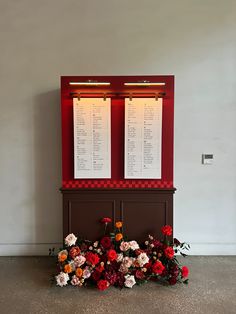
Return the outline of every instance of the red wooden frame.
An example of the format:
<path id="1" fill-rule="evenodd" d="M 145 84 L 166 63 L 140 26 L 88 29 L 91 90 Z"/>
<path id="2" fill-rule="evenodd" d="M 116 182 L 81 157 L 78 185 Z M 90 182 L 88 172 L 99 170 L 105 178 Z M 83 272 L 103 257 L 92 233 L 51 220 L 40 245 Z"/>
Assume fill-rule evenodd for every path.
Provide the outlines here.
<path id="1" fill-rule="evenodd" d="M 62 128 L 62 187 L 65 188 L 157 188 L 173 188 L 173 151 L 174 129 L 174 76 L 169 75 L 167 76 L 72 76 L 65 76 L 61 77 L 61 106 Z M 162 179 L 155 180 L 151 179 L 124 179 L 124 97 L 119 93 L 127 93 L 133 94 L 133 97 L 154 97 L 149 94 L 158 92 L 165 93 L 163 100 L 162 148 Z M 102 97 L 103 93 L 113 93 L 111 105 L 111 179 L 74 179 L 73 146 L 73 103 L 71 93 L 77 93 L 78 91 L 87 97 Z M 166 86 L 144 87 L 125 87 L 123 82 L 136 82 L 144 80 L 151 82 L 164 82 Z M 82 82 L 93 80 L 103 82 L 111 82 L 110 86 L 97 87 L 85 86 L 72 86 L 68 83 L 77 81 Z M 139 96 L 134 95 L 139 92 Z"/>

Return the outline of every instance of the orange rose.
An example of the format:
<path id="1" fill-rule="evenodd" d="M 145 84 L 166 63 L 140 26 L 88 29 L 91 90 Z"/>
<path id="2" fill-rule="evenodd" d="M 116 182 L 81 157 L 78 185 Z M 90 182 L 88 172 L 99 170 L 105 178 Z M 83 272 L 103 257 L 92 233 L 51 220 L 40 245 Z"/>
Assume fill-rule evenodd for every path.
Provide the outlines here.
<path id="1" fill-rule="evenodd" d="M 79 278 L 81 278 L 83 274 L 83 270 L 81 268 L 77 268 L 75 274 L 76 272 L 76 276 Z"/>
<path id="2" fill-rule="evenodd" d="M 116 233 L 115 239 L 118 243 L 123 237 L 122 233 L 118 233 L 117 235 Z"/>
<path id="3" fill-rule="evenodd" d="M 60 254 L 58 257 L 58 261 L 60 262 L 64 262 L 67 258 L 67 255 L 65 254 Z"/>
<path id="4" fill-rule="evenodd" d="M 72 271 L 72 266 L 70 264 L 66 264 L 64 267 L 64 271 L 67 273 L 71 273 Z"/>
<path id="5" fill-rule="evenodd" d="M 122 223 L 123 222 L 120 221 L 116 222 L 115 226 L 117 226 L 115 227 L 119 229 L 122 228 Z"/>

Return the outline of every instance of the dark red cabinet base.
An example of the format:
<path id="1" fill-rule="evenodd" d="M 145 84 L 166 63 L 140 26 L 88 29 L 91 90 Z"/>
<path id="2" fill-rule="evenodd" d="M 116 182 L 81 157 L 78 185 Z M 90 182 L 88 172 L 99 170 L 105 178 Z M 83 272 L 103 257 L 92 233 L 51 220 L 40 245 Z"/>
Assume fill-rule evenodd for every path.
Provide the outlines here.
<path id="1" fill-rule="evenodd" d="M 110 227 L 114 226 L 115 221 L 123 221 L 123 232 L 130 240 L 134 239 L 140 241 L 145 240 L 149 234 L 160 237 L 160 230 L 163 225 L 168 224 L 173 225 L 173 195 L 176 189 L 85 189 L 61 189 L 63 196 L 63 237 L 72 232 L 80 237 L 92 240 L 100 238 L 103 233 L 103 227 L 100 222 L 101 218 L 106 217 L 112 218 L 112 223 Z"/>

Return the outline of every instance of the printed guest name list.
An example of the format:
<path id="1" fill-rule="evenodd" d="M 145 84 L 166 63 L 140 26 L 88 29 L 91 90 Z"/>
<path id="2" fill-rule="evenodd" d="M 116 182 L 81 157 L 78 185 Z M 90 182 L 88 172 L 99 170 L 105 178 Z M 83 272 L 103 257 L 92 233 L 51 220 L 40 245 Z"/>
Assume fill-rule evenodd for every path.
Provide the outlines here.
<path id="1" fill-rule="evenodd" d="M 110 108 L 111 104 L 110 98 L 105 99 L 101 98 L 81 98 L 81 101 L 74 97 L 73 102 L 74 135 L 74 177 L 78 179 L 95 178 L 111 178 L 111 112 Z"/>
<path id="2" fill-rule="evenodd" d="M 127 97 L 125 100 L 125 179 L 161 179 L 161 166 L 162 144 L 162 98 L 157 100 L 152 98 L 134 98 L 130 101 Z"/>

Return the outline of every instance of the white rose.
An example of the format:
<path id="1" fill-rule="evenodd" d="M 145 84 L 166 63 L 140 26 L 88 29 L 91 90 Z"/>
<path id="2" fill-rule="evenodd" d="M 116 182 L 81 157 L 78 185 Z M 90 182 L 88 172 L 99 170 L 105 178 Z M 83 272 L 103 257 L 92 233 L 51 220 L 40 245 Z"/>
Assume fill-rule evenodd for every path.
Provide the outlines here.
<path id="1" fill-rule="evenodd" d="M 67 273 L 61 272 L 55 277 L 56 279 L 57 285 L 59 285 L 61 287 L 66 286 L 69 279 L 69 275 Z"/>
<path id="2" fill-rule="evenodd" d="M 98 241 L 94 242 L 93 246 L 96 247 L 98 246 Z"/>
<path id="3" fill-rule="evenodd" d="M 137 258 L 137 260 L 140 266 L 141 267 L 148 263 L 149 261 L 149 259 L 147 255 L 145 254 L 147 253 L 141 253 Z"/>
<path id="4" fill-rule="evenodd" d="M 136 250 L 139 249 L 139 246 L 137 242 L 135 241 L 130 241 L 129 243 L 130 247 L 132 250 Z"/>
<path id="5" fill-rule="evenodd" d="M 130 249 L 130 244 L 127 242 L 123 241 L 120 245 L 120 250 L 125 252 L 126 251 L 129 249 Z"/>
<path id="6" fill-rule="evenodd" d="M 118 262 L 122 262 L 123 259 L 123 255 L 124 254 L 120 253 L 116 255 L 118 256 L 117 257 L 116 261 Z"/>
<path id="7" fill-rule="evenodd" d="M 135 279 L 133 275 L 127 275 L 126 274 L 125 279 L 124 285 L 129 288 L 132 288 L 136 283 Z"/>
<path id="8" fill-rule="evenodd" d="M 76 245 L 75 244 L 77 240 L 77 237 L 72 233 L 68 235 L 65 239 L 65 244 L 68 246 Z"/>

